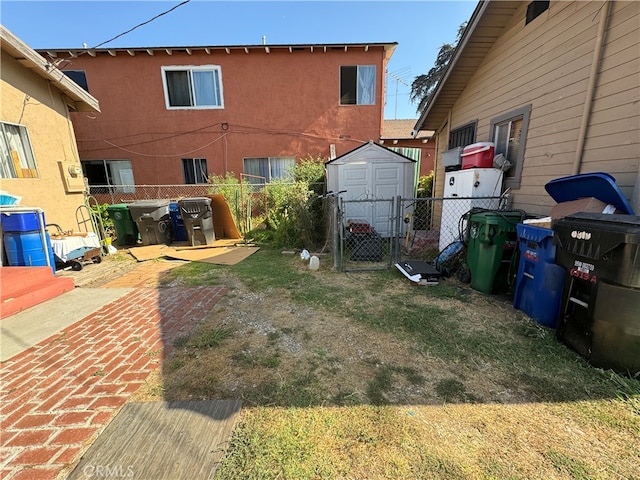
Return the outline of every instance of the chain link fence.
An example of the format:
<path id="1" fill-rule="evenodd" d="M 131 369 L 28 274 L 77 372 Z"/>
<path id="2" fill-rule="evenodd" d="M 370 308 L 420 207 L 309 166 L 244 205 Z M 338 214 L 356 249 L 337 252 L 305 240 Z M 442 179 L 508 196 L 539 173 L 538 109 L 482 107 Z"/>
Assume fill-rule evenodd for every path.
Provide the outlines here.
<path id="1" fill-rule="evenodd" d="M 94 198 L 98 204 L 127 204 L 147 200 L 164 200 L 177 201 L 184 198 L 204 197 L 215 194 L 221 194 L 225 197 L 238 228 L 243 235 L 264 221 L 267 216 L 269 206 L 268 193 L 270 184 L 248 183 L 241 183 L 237 184 L 208 184 L 186 185 L 143 185 L 89 186 L 89 195 Z"/>
<path id="2" fill-rule="evenodd" d="M 334 269 L 347 272 L 388 269 L 402 260 L 416 259 L 435 264 L 439 261 L 455 262 L 461 260 L 453 254 L 447 255 L 448 250 L 458 254 L 462 249 L 456 247 L 465 240 L 468 216 L 472 211 L 509 209 L 508 197 L 445 198 L 441 197 L 402 199 L 397 198 L 383 200 L 375 199 L 353 200 L 331 199 L 330 203 L 333 210 L 332 228 L 334 259 Z"/>
<path id="3" fill-rule="evenodd" d="M 322 196 L 326 238 L 322 251 L 332 251 L 334 270 L 348 272 L 389 269 L 402 260 L 417 259 L 436 264 L 443 259 L 447 249 L 465 239 L 468 216 L 473 209 L 504 210 L 509 208 L 508 196 L 498 197 L 449 198 L 440 197 L 343 200 L 336 195 Z M 249 183 L 238 183 L 187 185 L 141 185 L 91 186 L 89 193 L 100 204 L 126 204 L 144 200 L 166 200 L 175 201 L 184 198 L 202 197 L 214 194 L 224 194 L 239 231 L 244 235 L 264 222 L 274 207 L 274 197 L 282 190 L 283 184 Z"/>
<path id="4" fill-rule="evenodd" d="M 455 198 L 434 197 L 430 198 L 401 199 L 401 207 L 404 216 L 403 221 L 410 226 L 405 232 L 398 249 L 399 254 L 398 261 L 413 259 L 417 259 L 432 263 L 437 267 L 446 266 L 455 269 L 457 265 L 465 261 L 460 254 L 464 254 L 463 246 L 466 242 L 467 236 L 467 225 L 469 217 L 473 212 L 485 210 L 504 210 L 509 208 L 509 197 L 489 197 Z"/>

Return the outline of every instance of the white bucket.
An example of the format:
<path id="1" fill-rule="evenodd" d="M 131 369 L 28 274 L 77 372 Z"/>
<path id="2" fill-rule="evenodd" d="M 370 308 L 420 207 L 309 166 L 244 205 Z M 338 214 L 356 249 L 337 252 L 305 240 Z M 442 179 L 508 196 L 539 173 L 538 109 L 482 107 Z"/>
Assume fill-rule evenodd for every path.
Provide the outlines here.
<path id="1" fill-rule="evenodd" d="M 311 256 L 310 260 L 309 267 L 311 270 L 318 270 L 319 268 L 319 259 L 318 257 L 314 255 L 315 256 Z"/>

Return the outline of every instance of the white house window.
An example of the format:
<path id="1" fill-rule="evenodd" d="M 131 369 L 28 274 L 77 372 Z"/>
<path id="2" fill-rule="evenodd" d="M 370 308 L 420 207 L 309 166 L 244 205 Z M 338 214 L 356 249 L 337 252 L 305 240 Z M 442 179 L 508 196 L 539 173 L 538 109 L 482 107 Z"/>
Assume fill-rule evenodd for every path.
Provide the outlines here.
<path id="1" fill-rule="evenodd" d="M 295 157 L 263 157 L 261 158 L 244 158 L 244 173 L 250 176 L 248 179 L 251 183 L 262 183 L 261 178 L 264 178 L 264 182 L 268 183 L 274 180 L 286 179 L 295 165 Z"/>
<path id="2" fill-rule="evenodd" d="M 38 178 L 38 173 L 37 168 L 26 126 L 0 122 L 0 147 L 2 158 L 0 174 L 0 178 Z"/>
<path id="3" fill-rule="evenodd" d="M 190 158 L 186 159 L 182 159 L 182 163 L 184 182 L 186 184 L 204 184 L 208 183 L 208 179 L 207 160 L 204 158 Z"/>
<path id="4" fill-rule="evenodd" d="M 376 65 L 360 65 L 356 66 L 340 66 L 340 105 L 375 105 Z"/>
<path id="5" fill-rule="evenodd" d="M 81 162 L 83 173 L 87 180 L 90 187 L 108 187 L 109 191 L 119 193 L 135 193 L 135 184 L 131 162 L 130 160 L 82 160 Z"/>
<path id="6" fill-rule="evenodd" d="M 209 65 L 207 66 L 196 66 L 190 67 L 178 66 L 162 67 L 163 81 L 167 109 L 200 109 L 223 108 L 223 99 L 221 75 L 221 70 L 219 66 Z"/>
<path id="7" fill-rule="evenodd" d="M 505 172 L 505 187 L 519 188 L 524 160 L 526 140 L 530 114 L 531 110 L 531 104 L 519 109 L 500 116 L 495 118 L 491 122 L 491 137 L 495 147 L 495 155 L 501 154 L 513 165 Z"/>

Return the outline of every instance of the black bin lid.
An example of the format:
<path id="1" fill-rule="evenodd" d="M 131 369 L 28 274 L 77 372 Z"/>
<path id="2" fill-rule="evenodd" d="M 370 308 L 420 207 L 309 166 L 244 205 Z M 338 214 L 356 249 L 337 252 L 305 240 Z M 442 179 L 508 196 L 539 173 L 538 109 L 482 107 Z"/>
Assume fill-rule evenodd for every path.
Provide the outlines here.
<path id="1" fill-rule="evenodd" d="M 570 227 L 574 226 L 582 228 L 585 227 L 593 231 L 604 231 L 623 234 L 633 237 L 638 236 L 640 242 L 640 216 L 619 214 L 608 214 L 584 212 L 578 212 L 554 221 L 554 231 L 556 227 Z"/>
<path id="2" fill-rule="evenodd" d="M 591 258 L 598 258 L 621 245 L 634 245 L 636 249 L 640 244 L 640 216 L 616 214 L 605 214 L 581 212 L 554 221 L 553 227 L 555 243 L 560 250 L 576 253 L 580 252 L 584 256 Z"/>

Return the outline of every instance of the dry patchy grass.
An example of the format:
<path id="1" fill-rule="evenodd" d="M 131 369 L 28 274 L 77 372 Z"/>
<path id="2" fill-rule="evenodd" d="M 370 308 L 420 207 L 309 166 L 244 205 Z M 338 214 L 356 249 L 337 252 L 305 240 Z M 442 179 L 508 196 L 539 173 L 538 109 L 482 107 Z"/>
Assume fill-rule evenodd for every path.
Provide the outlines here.
<path id="1" fill-rule="evenodd" d="M 511 307 L 508 299 L 482 295 L 451 279 L 434 288 L 411 285 L 395 271 L 352 275 L 332 272 L 326 267 L 312 274 L 295 258 L 259 251 L 264 257 L 240 270 L 198 266 L 175 270 L 163 280 L 169 285 L 224 283 L 231 291 L 188 338 L 176 341 L 174 354 L 137 394 L 134 400 L 243 398 L 245 404 L 225 461 L 219 469 L 217 479 L 318 478 L 345 479 L 640 479 L 640 419 L 637 408 L 638 391 L 621 399 L 610 372 L 598 371 L 556 341 L 551 330 L 539 326 Z M 202 341 L 223 336 L 218 344 Z M 284 278 L 268 279 L 275 271 Z M 633 389 L 638 389 L 638 381 L 630 380 Z"/>

